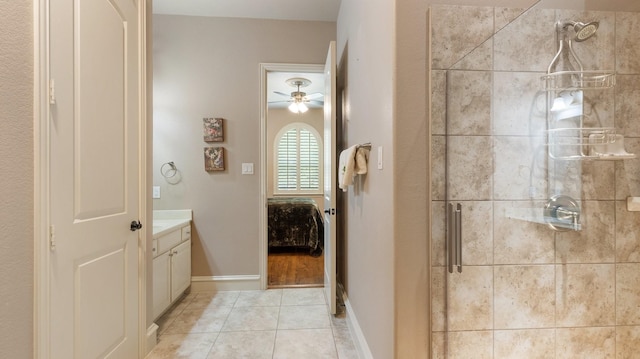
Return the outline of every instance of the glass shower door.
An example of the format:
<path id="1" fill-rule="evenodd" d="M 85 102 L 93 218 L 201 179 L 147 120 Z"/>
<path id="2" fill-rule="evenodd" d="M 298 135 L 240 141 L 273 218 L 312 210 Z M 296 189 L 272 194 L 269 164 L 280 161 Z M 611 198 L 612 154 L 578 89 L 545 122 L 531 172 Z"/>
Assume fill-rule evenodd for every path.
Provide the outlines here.
<path id="1" fill-rule="evenodd" d="M 432 212 L 432 358 L 577 358 L 634 357 L 640 332 L 640 280 L 640 252 L 637 234 L 640 230 L 640 214 L 627 205 L 627 197 L 640 196 L 640 161 L 631 154 L 640 152 L 640 139 L 638 94 L 640 90 L 640 63 L 631 66 L 640 50 L 629 51 L 631 29 L 640 24 L 640 14 L 621 11 L 592 11 L 583 2 L 575 1 L 576 9 L 549 9 L 550 1 L 524 9 L 442 5 L 430 7 L 432 70 L 431 74 Z M 568 77 L 580 80 L 567 86 L 548 85 L 565 67 L 548 70 L 559 49 L 558 24 L 576 33 L 595 21 L 600 25 L 593 37 L 569 45 L 575 53 L 560 54 L 559 64 L 576 54 L 583 62 Z M 614 68 L 615 80 L 595 91 L 582 80 L 590 75 L 595 81 Z M 559 115 L 554 105 L 569 105 L 580 104 L 580 110 Z"/>

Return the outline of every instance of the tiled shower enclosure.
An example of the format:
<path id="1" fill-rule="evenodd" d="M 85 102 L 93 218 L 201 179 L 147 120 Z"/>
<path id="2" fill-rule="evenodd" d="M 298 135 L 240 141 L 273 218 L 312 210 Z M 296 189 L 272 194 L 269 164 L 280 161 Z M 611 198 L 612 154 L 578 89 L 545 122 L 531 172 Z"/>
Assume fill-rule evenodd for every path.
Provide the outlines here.
<path id="1" fill-rule="evenodd" d="M 433 358 L 637 358 L 640 350 L 640 212 L 627 211 L 627 196 L 640 196 L 640 159 L 563 161 L 550 158 L 548 150 L 547 93 L 541 80 L 558 48 L 555 23 L 559 21 L 599 21 L 599 29 L 592 39 L 572 44 L 585 69 L 614 71 L 615 87 L 584 92 L 584 126 L 617 128 L 629 153 L 640 153 L 640 13 L 549 9 L 536 6 L 529 9 L 453 6 L 443 5 L 430 8 L 431 46 L 433 243 L 432 274 L 432 322 Z M 580 206 L 580 230 L 555 231 L 543 222 L 542 211 L 550 196 L 561 193 L 575 198 Z M 446 248 L 447 234 L 447 205 L 461 203 L 462 255 L 461 274 L 455 265 L 449 274 Z"/>

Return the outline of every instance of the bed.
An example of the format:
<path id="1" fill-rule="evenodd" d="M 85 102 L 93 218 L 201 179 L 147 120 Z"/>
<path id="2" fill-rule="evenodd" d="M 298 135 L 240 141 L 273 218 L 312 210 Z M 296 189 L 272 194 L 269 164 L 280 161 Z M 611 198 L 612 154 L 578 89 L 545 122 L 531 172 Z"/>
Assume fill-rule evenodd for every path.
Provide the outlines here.
<path id="1" fill-rule="evenodd" d="M 312 256 L 318 256 L 322 254 L 324 237 L 323 224 L 322 216 L 314 200 L 310 198 L 268 198 L 268 242 L 269 250 L 276 249 L 301 249 L 308 250 Z"/>

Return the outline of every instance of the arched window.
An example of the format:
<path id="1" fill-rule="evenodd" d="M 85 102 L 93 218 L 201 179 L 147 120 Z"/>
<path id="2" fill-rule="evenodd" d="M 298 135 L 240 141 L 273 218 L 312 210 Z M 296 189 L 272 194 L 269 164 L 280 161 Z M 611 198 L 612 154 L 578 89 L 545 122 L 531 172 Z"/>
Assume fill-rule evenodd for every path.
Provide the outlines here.
<path id="1" fill-rule="evenodd" d="M 318 133 L 312 126 L 302 123 L 293 123 L 280 130 L 275 139 L 275 194 L 317 194 L 322 193 L 322 141 Z"/>

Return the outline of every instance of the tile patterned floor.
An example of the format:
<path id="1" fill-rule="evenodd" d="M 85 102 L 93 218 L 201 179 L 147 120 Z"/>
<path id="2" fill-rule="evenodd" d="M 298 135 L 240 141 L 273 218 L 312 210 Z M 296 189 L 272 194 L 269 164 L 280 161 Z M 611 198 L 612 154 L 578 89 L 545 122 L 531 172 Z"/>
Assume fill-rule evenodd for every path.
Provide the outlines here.
<path id="1" fill-rule="evenodd" d="M 186 358 L 191 359 L 316 359 L 357 359 L 358 357 L 343 314 L 337 316 L 329 315 L 322 288 L 293 288 L 291 289 L 272 289 L 265 291 L 204 292 L 190 293 L 181 300 L 168 312 L 157 321 L 159 337 L 158 343 L 146 359 Z"/>

